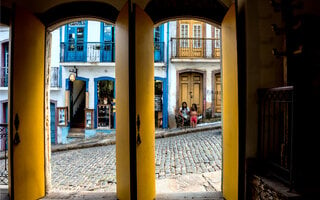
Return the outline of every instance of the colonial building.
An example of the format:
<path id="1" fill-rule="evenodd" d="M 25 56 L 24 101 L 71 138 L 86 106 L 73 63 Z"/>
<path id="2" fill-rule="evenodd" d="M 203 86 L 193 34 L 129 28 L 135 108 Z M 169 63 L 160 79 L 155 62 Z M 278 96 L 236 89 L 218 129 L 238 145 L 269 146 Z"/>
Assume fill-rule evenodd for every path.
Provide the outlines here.
<path id="1" fill-rule="evenodd" d="M 206 117 L 211 117 L 216 114 L 221 112 L 221 85 L 220 62 L 220 28 L 203 22 L 192 20 L 180 20 L 167 23 L 167 26 L 170 31 L 169 35 L 170 57 L 168 71 L 169 83 L 169 115 L 170 119 L 169 127 L 175 127 L 174 115 L 184 101 L 190 106 L 194 103 L 197 105 L 198 113 Z"/>
<path id="2" fill-rule="evenodd" d="M 112 25 L 96 21 L 85 21 L 78 21 L 67 24 L 59 28 L 52 32 L 51 65 L 51 80 L 50 84 L 51 88 L 50 92 L 51 108 L 51 123 L 52 141 L 59 143 L 66 143 L 68 138 L 81 137 L 94 135 L 98 132 L 109 132 L 115 128 L 115 113 L 111 110 L 115 103 L 115 60 L 114 29 Z M 61 109 L 66 109 L 66 123 L 63 121 L 54 121 L 59 119 L 58 114 Z"/>
<path id="3" fill-rule="evenodd" d="M 69 139 L 80 137 L 89 137 L 99 133 L 109 133 L 115 130 L 116 111 L 115 88 L 115 29 L 113 25 L 97 21 L 84 20 L 69 23 L 51 32 L 50 83 L 51 143 L 67 143 Z M 176 126 L 175 117 L 182 102 L 186 101 L 189 107 L 194 103 L 198 106 L 198 114 L 208 118 L 221 113 L 220 44 L 220 28 L 206 23 L 193 20 L 179 20 L 165 23 L 154 28 L 154 65 L 155 99 L 155 128 L 172 128 Z M 8 61 L 9 29 L 5 27 L 1 33 L 1 84 L 0 97 L 2 113 L 1 120 L 6 123 L 8 91 Z M 66 109 L 66 123 L 59 122 L 59 113 L 60 109 Z"/>
<path id="4" fill-rule="evenodd" d="M 109 133 L 114 131 L 116 118 L 115 81 L 115 30 L 113 25 L 95 21 L 77 21 L 63 26 L 52 32 L 51 65 L 51 105 L 51 139 L 53 143 L 66 143 L 70 138 L 81 137 L 89 137 L 99 133 Z M 220 71 L 220 29 L 200 21 L 188 20 L 168 22 L 154 28 L 154 52 L 155 106 L 155 127 L 160 128 L 168 128 L 175 127 L 175 116 L 182 102 L 186 101 L 189 106 L 193 103 L 197 104 L 200 115 L 210 117 L 215 113 L 220 113 L 220 96 L 221 92 Z M 64 109 L 68 114 L 67 123 L 60 123 L 57 116 L 60 109 Z"/>
<path id="5" fill-rule="evenodd" d="M 89 137 L 99 133 L 109 133 L 115 130 L 116 111 L 115 88 L 115 29 L 113 25 L 97 21 L 84 20 L 69 23 L 51 32 L 50 83 L 51 143 L 67 143 L 69 139 L 80 137 Z M 198 106 L 198 113 L 204 117 L 211 117 L 221 112 L 220 43 L 220 29 L 209 24 L 193 20 L 181 20 L 168 22 L 154 28 L 154 65 L 155 99 L 155 128 L 171 128 L 176 126 L 175 117 L 182 102 L 186 101 L 189 107 L 194 103 Z M 9 29 L 5 28 L 1 33 L 1 84 L 0 97 L 2 113 L 1 118 L 2 122 L 7 122 L 8 76 L 8 59 Z M 61 109 L 67 112 L 65 121 L 59 121 L 59 113 Z"/>

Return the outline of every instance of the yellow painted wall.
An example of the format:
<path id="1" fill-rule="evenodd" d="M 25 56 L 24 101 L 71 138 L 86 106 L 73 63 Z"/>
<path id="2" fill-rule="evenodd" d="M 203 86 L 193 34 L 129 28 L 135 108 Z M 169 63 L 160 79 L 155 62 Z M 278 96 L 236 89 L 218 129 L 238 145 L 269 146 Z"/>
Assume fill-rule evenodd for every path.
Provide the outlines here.
<path id="1" fill-rule="evenodd" d="M 238 144 L 239 140 L 238 135 L 238 88 L 237 67 L 236 28 L 235 7 L 233 3 L 223 20 L 222 25 L 222 62 L 223 102 L 223 113 L 222 117 L 223 123 L 222 127 L 223 135 L 223 196 L 229 200 L 238 200 Z"/>
<path id="2" fill-rule="evenodd" d="M 142 143 L 137 148 L 137 194 L 139 200 L 151 200 L 155 198 L 155 134 L 154 103 L 154 62 L 153 55 L 154 57 L 153 36 L 153 23 L 149 16 L 141 9 L 137 5 L 136 10 L 136 59 L 136 112 L 139 114 L 141 123 L 140 128 L 140 135 Z"/>
<path id="3" fill-rule="evenodd" d="M 115 40 L 116 48 L 116 65 L 115 69 L 116 77 L 116 96 L 117 109 L 116 118 L 116 165 L 117 191 L 117 195 L 118 199 L 123 200 L 130 200 L 130 167 L 129 144 L 129 76 L 128 47 L 129 42 L 128 39 L 128 5 L 125 5 L 119 14 L 115 25 L 116 41 Z"/>
<path id="4" fill-rule="evenodd" d="M 18 113 L 20 121 L 19 132 L 21 142 L 17 145 L 13 145 L 13 160 L 14 164 L 13 168 L 14 182 L 14 196 L 15 200 L 32 200 L 37 199 L 45 195 L 45 182 L 44 145 L 44 70 L 45 36 L 45 28 L 41 22 L 33 15 L 21 8 L 17 8 L 15 12 L 13 35 L 13 53 L 14 59 L 11 71 L 13 78 L 13 84 L 10 88 L 10 93 L 13 93 L 13 101 L 12 99 L 13 108 L 12 115 L 9 116 L 14 119 L 16 113 Z M 14 132 L 9 134 L 15 134 L 15 128 L 12 128 Z M 12 123 L 10 126 L 14 126 Z"/>

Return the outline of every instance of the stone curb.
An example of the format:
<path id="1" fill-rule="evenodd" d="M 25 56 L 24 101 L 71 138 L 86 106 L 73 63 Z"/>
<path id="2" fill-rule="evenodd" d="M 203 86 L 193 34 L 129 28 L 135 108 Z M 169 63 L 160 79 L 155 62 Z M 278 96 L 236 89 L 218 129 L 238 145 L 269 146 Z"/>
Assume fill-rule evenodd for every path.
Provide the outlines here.
<path id="1" fill-rule="evenodd" d="M 116 143 L 115 138 L 111 138 L 113 139 L 104 139 L 100 141 L 92 141 L 77 143 L 62 145 L 58 145 L 54 147 L 52 147 L 51 152 L 56 152 L 72 150 L 87 148 L 103 146 L 113 145 Z M 165 131 L 157 133 L 156 133 L 155 137 L 156 139 L 169 137 L 181 135 L 190 133 L 195 132 L 211 130 L 216 130 L 221 129 L 221 122 L 216 122 L 206 126 L 201 126 L 194 128 L 185 128 L 172 131 Z M 0 159 L 2 159 L 5 157 L 1 154 Z"/>
<path id="2" fill-rule="evenodd" d="M 91 143 L 90 142 L 86 143 L 78 144 L 73 144 L 61 145 L 61 147 L 56 147 L 52 148 L 51 152 L 54 152 L 65 151 L 79 149 L 95 147 L 103 146 L 114 145 L 116 143 L 115 140 L 116 139 L 110 139 L 107 141 Z"/>
<path id="3" fill-rule="evenodd" d="M 180 130 L 170 131 L 166 131 L 158 133 L 156 133 L 155 137 L 156 139 L 169 137 L 181 135 L 189 133 L 201 131 L 214 130 L 221 129 L 221 123 L 217 123 L 207 126 L 192 128 L 187 128 Z M 111 145 L 114 145 L 116 142 L 114 138 L 112 139 L 107 139 L 106 141 L 92 142 L 73 144 L 62 145 L 61 147 L 54 147 L 52 148 L 52 152 L 56 152 L 63 151 L 79 149 L 95 147 Z"/>
<path id="4" fill-rule="evenodd" d="M 217 124 L 216 124 L 208 126 L 192 128 L 187 128 L 180 130 L 170 132 L 170 131 L 162 133 L 160 133 L 156 134 L 155 138 L 157 139 L 159 138 L 163 138 L 175 136 L 181 135 L 194 132 L 198 132 L 202 131 L 213 130 L 221 129 L 221 123 Z"/>

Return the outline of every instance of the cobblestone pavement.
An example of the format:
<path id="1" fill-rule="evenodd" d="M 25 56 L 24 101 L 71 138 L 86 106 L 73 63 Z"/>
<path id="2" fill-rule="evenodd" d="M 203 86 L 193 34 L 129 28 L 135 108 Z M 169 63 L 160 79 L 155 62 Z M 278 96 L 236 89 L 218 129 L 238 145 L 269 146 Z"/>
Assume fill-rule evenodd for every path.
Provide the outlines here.
<path id="1" fill-rule="evenodd" d="M 220 191 L 220 187 L 213 184 L 210 178 L 214 176 L 219 179 L 215 184 L 221 183 L 221 130 L 216 130 L 212 131 L 208 131 L 193 133 L 171 137 L 156 139 L 156 167 L 157 191 L 167 191 L 166 186 L 175 185 L 175 189 L 179 190 L 184 187 L 191 189 L 187 184 L 192 185 L 196 180 L 203 185 L 204 191 Z M 52 153 L 52 192 L 73 192 L 77 191 L 111 192 L 116 193 L 116 182 L 115 145 L 104 146 L 74 150 L 65 151 Z M 2 167 L 4 161 L 0 160 L 0 166 Z M 162 185 L 162 189 L 158 189 L 158 185 Z M 188 181 L 193 183 L 187 183 Z"/>
<path id="2" fill-rule="evenodd" d="M 196 173 L 213 172 L 221 169 L 221 135 L 219 131 L 208 131 L 206 132 L 194 133 L 190 134 L 156 140 L 156 177 L 160 179 L 174 176 L 181 175 Z"/>
<path id="3" fill-rule="evenodd" d="M 116 186 L 115 145 L 106 146 L 60 152 L 52 153 L 52 187 L 53 191 L 66 191 L 70 190 L 75 191 L 105 191 L 116 192 Z M 156 175 L 157 179 L 172 178 L 189 174 L 199 174 L 209 172 L 213 172 L 221 170 L 221 133 L 218 129 L 217 131 L 209 131 L 194 133 L 159 139 L 156 140 Z"/>
<path id="4" fill-rule="evenodd" d="M 51 162 L 52 172 L 51 178 L 53 191 L 60 190 L 67 191 L 65 190 L 82 191 L 115 191 L 116 174 L 116 170 L 115 145 L 108 145 L 110 146 L 105 146 L 60 152 L 53 153 Z"/>

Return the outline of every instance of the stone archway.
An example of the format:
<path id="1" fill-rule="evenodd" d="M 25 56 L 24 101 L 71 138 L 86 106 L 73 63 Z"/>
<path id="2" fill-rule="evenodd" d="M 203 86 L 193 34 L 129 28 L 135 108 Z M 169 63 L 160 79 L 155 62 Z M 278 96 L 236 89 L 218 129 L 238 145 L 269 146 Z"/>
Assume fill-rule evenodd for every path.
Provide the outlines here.
<path id="1" fill-rule="evenodd" d="M 42 166 L 48 167 L 44 157 L 50 146 L 45 144 L 42 131 L 47 129 L 45 118 L 50 108 L 43 103 L 48 101 L 47 93 L 43 93 L 45 84 L 49 82 L 44 77 L 49 72 L 42 70 L 44 66 L 45 28 L 60 22 L 67 16 L 66 11 L 59 13 L 59 9 L 53 8 L 48 12 L 40 15 L 40 22 L 31 11 L 16 7 L 14 11 L 13 47 L 18 47 L 24 44 L 24 48 L 14 48 L 12 55 L 13 67 L 12 80 L 12 107 L 11 114 L 19 113 L 21 123 L 19 127 L 13 127 L 14 117 L 10 116 L 11 128 L 11 144 L 15 135 L 19 135 L 21 143 L 12 145 L 11 154 L 12 183 L 11 196 L 17 199 L 27 198 L 21 195 L 29 194 L 28 198 L 35 199 L 45 195 L 45 174 Z M 119 61 L 123 68 L 119 70 L 119 76 L 126 81 L 117 86 L 125 90 L 123 105 L 123 111 L 118 110 L 123 116 L 126 122 L 122 127 L 125 135 L 118 143 L 125 147 L 120 150 L 117 171 L 122 176 L 119 181 L 118 194 L 122 198 L 129 197 L 143 199 L 149 199 L 154 197 L 154 177 L 153 164 L 148 162 L 154 158 L 154 135 L 144 135 L 142 131 L 155 133 L 152 128 L 144 125 L 153 120 L 152 114 L 153 100 L 152 96 L 147 96 L 140 93 L 144 88 L 147 81 L 153 87 L 153 78 L 151 71 L 146 72 L 152 77 L 140 76 L 139 71 L 144 69 L 143 64 L 152 64 L 153 56 L 145 53 L 147 48 L 152 53 L 152 32 L 153 24 L 163 19 L 147 5 L 146 11 L 155 20 L 151 21 L 143 10 L 138 8 L 136 13 L 132 12 L 130 3 L 129 8 L 125 7 L 121 16 L 117 12 L 114 16 L 121 17 L 117 21 L 123 46 L 119 45 L 118 51 L 127 58 Z M 212 17 L 212 10 L 194 9 L 194 4 L 199 8 L 205 7 L 207 1 L 196 2 L 192 0 L 186 13 L 174 6 L 167 10 L 168 16 L 182 16 L 188 14 L 192 15 L 192 9 L 196 10 L 193 16 L 202 17 L 217 22 L 221 22 L 228 8 L 221 6 L 221 12 L 213 12 L 217 15 Z M 73 13 L 73 16 L 82 17 L 80 16 L 94 17 L 101 16 L 87 10 L 93 10 L 94 5 L 89 5 L 82 14 Z M 32 163 L 22 157 L 22 151 L 35 158 Z M 137 129 L 136 125 L 137 113 L 141 114 L 141 130 Z M 31 60 L 35 56 L 23 55 L 26 49 L 30 52 L 38 54 L 37 59 Z M 23 41 L 25 35 L 30 33 L 30 38 L 37 38 L 37 41 Z M 36 88 L 32 92 L 26 83 L 38 83 Z M 134 93 L 133 99 L 128 101 L 128 94 L 132 94 L 133 89 L 137 89 L 138 93 Z M 37 99 L 31 104 L 25 104 L 24 97 L 31 99 Z M 219 9 L 219 3 L 213 3 L 208 8 Z M 36 119 L 30 122 L 25 118 L 35 115 Z M 135 73 L 135 67 L 138 72 L 137 78 L 131 79 Z M 26 169 L 31 169 L 26 171 L 17 166 L 24 165 Z M 140 141 L 135 137 L 140 130 Z M 162 4 L 169 7 L 170 0 Z M 26 30 L 33 26 L 32 34 Z M 128 72 L 128 66 L 133 67 L 133 71 Z M 36 127 L 31 125 L 35 122 L 40 125 Z M 128 89 L 129 82 L 134 84 Z M 146 97 L 150 105 L 145 104 Z M 130 164 L 133 170 L 127 169 Z M 37 77 L 32 77 L 36 71 Z M 238 149 L 232 149 L 234 154 Z M 160 1 L 154 5 L 161 5 Z M 179 9 L 174 13 L 172 9 Z M 33 149 L 32 143 L 37 147 Z M 132 114 L 128 115 L 128 109 Z M 137 141 L 141 144 L 136 146 Z M 229 180 L 230 184 L 235 182 Z M 56 13 L 58 17 L 53 17 Z M 145 40 L 145 35 L 149 40 Z M 129 103 L 132 104 L 129 109 Z M 135 163 L 137 168 L 133 167 Z"/>

